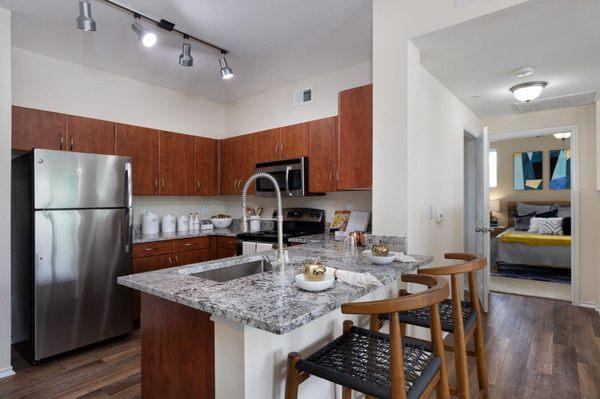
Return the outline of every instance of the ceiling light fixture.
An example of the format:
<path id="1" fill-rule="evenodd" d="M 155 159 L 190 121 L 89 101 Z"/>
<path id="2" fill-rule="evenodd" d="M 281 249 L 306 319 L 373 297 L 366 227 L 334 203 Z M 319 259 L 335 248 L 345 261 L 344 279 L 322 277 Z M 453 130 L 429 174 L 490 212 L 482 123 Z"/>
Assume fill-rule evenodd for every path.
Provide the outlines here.
<path id="1" fill-rule="evenodd" d="M 79 0 L 79 15 L 76 19 L 76 25 L 78 29 L 86 31 L 96 31 L 96 23 L 92 16 L 91 11 L 91 4 L 86 0 Z"/>
<path id="2" fill-rule="evenodd" d="M 234 75 L 232 69 L 228 66 L 227 61 L 225 57 L 225 53 L 222 52 L 220 58 L 219 57 L 219 62 L 221 69 L 221 75 L 223 80 L 228 80 L 234 77 Z"/>
<path id="3" fill-rule="evenodd" d="M 189 67 L 193 66 L 193 58 L 191 54 L 191 46 L 188 42 L 184 42 L 182 46 L 182 51 L 180 55 L 179 56 L 179 64 L 183 66 Z M 184 40 L 188 38 L 184 36 Z"/>
<path id="4" fill-rule="evenodd" d="M 571 137 L 571 132 L 562 132 L 560 133 L 556 133 L 552 135 L 557 139 L 562 140 L 563 140 L 567 139 Z"/>
<path id="5" fill-rule="evenodd" d="M 157 37 L 155 33 L 151 31 L 144 29 L 140 23 L 140 16 L 136 14 L 134 16 L 134 21 L 131 25 L 132 30 L 137 34 L 139 39 L 141 40 L 145 47 L 151 47 L 155 45 L 157 41 Z"/>
<path id="6" fill-rule="evenodd" d="M 510 88 L 510 90 L 514 96 L 518 101 L 524 102 L 528 102 L 534 100 L 540 96 L 543 90 L 547 86 L 547 82 L 541 81 L 536 81 L 534 82 L 529 82 L 516 85 Z"/>

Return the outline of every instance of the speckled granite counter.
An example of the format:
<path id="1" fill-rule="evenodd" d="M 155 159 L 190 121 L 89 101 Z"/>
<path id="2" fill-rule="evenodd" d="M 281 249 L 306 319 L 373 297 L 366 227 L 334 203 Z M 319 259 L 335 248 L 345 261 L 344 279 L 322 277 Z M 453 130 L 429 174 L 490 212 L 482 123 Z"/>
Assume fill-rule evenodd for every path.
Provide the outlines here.
<path id="1" fill-rule="evenodd" d="M 250 326 L 276 334 L 286 334 L 338 308 L 344 303 L 355 300 L 377 289 L 377 287 L 364 288 L 352 286 L 336 281 L 330 289 L 319 293 L 311 293 L 298 289 L 293 282 L 295 274 L 301 273 L 302 260 L 319 258 L 328 266 L 360 272 L 369 272 L 385 284 L 393 282 L 403 274 L 412 272 L 418 268 L 431 262 L 432 258 L 424 256 L 415 256 L 417 263 L 399 263 L 395 262 L 388 266 L 374 266 L 362 256 L 350 259 L 343 259 L 340 243 L 324 239 L 319 242 L 310 243 L 289 249 L 290 262 L 284 272 L 274 271 L 253 275 L 221 283 L 192 276 L 191 273 L 221 268 L 246 261 L 259 260 L 262 255 L 248 255 L 127 276 L 119 277 L 119 284 L 200 310 L 224 319 Z M 274 258 L 275 251 L 264 253 L 270 259 Z"/>
<path id="2" fill-rule="evenodd" d="M 229 228 L 225 229 L 200 230 L 184 232 L 164 233 L 155 234 L 149 235 L 135 234 L 133 238 L 133 244 L 162 241 L 187 238 L 207 236 L 231 236 L 235 237 L 240 231 L 236 228 Z"/>

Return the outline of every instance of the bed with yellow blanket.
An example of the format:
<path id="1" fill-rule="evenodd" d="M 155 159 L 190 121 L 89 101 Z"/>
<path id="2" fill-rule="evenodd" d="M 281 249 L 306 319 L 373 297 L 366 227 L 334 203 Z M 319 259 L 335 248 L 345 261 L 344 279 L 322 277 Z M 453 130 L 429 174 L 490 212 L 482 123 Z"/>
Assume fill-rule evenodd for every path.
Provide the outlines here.
<path id="1" fill-rule="evenodd" d="M 541 266 L 567 268 L 571 268 L 571 236 L 557 235 L 542 235 L 516 231 L 514 228 L 510 228 L 505 231 L 496 237 L 492 250 L 496 262 L 520 265 Z"/>

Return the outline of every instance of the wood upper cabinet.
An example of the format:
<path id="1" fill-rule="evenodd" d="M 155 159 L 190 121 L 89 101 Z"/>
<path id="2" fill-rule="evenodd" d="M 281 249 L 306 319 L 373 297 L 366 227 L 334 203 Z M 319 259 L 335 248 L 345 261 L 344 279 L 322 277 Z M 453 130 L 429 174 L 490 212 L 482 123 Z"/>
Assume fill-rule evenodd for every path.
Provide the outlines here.
<path id="1" fill-rule="evenodd" d="M 337 151 L 337 172 L 339 173 L 337 181 L 337 190 L 370 189 L 372 186 L 372 85 L 367 85 L 339 92 L 339 111 Z"/>
<path id="2" fill-rule="evenodd" d="M 254 135 L 243 135 L 220 140 L 219 144 L 221 183 L 220 191 L 222 195 L 236 195 L 241 193 L 243 185 L 248 178 L 253 174 L 254 168 Z M 252 188 L 249 193 L 253 192 Z"/>
<path id="3" fill-rule="evenodd" d="M 66 115 L 66 142 L 65 149 L 70 151 L 91 153 L 111 155 L 115 155 L 115 123 L 107 121 L 76 116 Z"/>
<path id="4" fill-rule="evenodd" d="M 195 195 L 208 196 L 219 194 L 218 169 L 218 140 L 200 137 L 194 137 L 194 154 L 195 176 Z"/>
<path id="5" fill-rule="evenodd" d="M 332 117 L 308 122 L 308 140 L 309 192 L 332 192 L 336 190 L 336 156 L 337 117 Z"/>
<path id="6" fill-rule="evenodd" d="M 298 158 L 304 156 L 308 156 L 308 123 L 302 123 L 284 127 L 280 129 L 281 133 L 280 142 L 280 159 L 285 159 Z"/>
<path id="7" fill-rule="evenodd" d="M 159 195 L 159 131 L 152 129 L 129 125 L 121 124 L 116 124 L 115 131 L 115 139 L 116 155 L 129 156 L 132 158 L 133 190 L 133 195 Z"/>
<path id="8" fill-rule="evenodd" d="M 65 147 L 66 116 L 63 114 L 15 106 L 12 106 L 12 150 L 29 151 L 35 148 L 58 150 L 63 150 Z"/>
<path id="9" fill-rule="evenodd" d="M 194 156 L 194 136 L 176 133 L 165 132 L 161 131 L 159 142 L 159 158 L 160 192 L 161 195 L 194 195 L 196 190 L 195 179 Z"/>
<path id="10" fill-rule="evenodd" d="M 257 132 L 252 134 L 254 141 L 254 162 L 256 163 L 273 161 L 281 159 L 280 156 L 280 129 L 278 128 L 268 130 L 259 132 Z"/>

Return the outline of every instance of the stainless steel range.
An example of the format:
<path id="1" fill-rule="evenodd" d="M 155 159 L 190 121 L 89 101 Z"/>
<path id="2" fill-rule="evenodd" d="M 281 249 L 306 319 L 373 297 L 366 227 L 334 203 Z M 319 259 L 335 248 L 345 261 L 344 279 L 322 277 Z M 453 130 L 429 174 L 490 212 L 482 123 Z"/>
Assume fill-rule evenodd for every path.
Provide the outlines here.
<path id="1" fill-rule="evenodd" d="M 284 245 L 289 245 L 289 238 L 324 233 L 325 231 L 325 211 L 320 209 L 306 208 L 284 208 L 282 212 L 283 214 L 283 231 Z M 272 230 L 257 232 L 240 233 L 236 236 L 242 241 L 264 243 L 277 243 L 277 233 L 275 226 Z M 238 246 L 238 254 L 242 254 L 242 242 Z M 277 218 L 277 211 L 273 211 L 273 219 Z"/>

